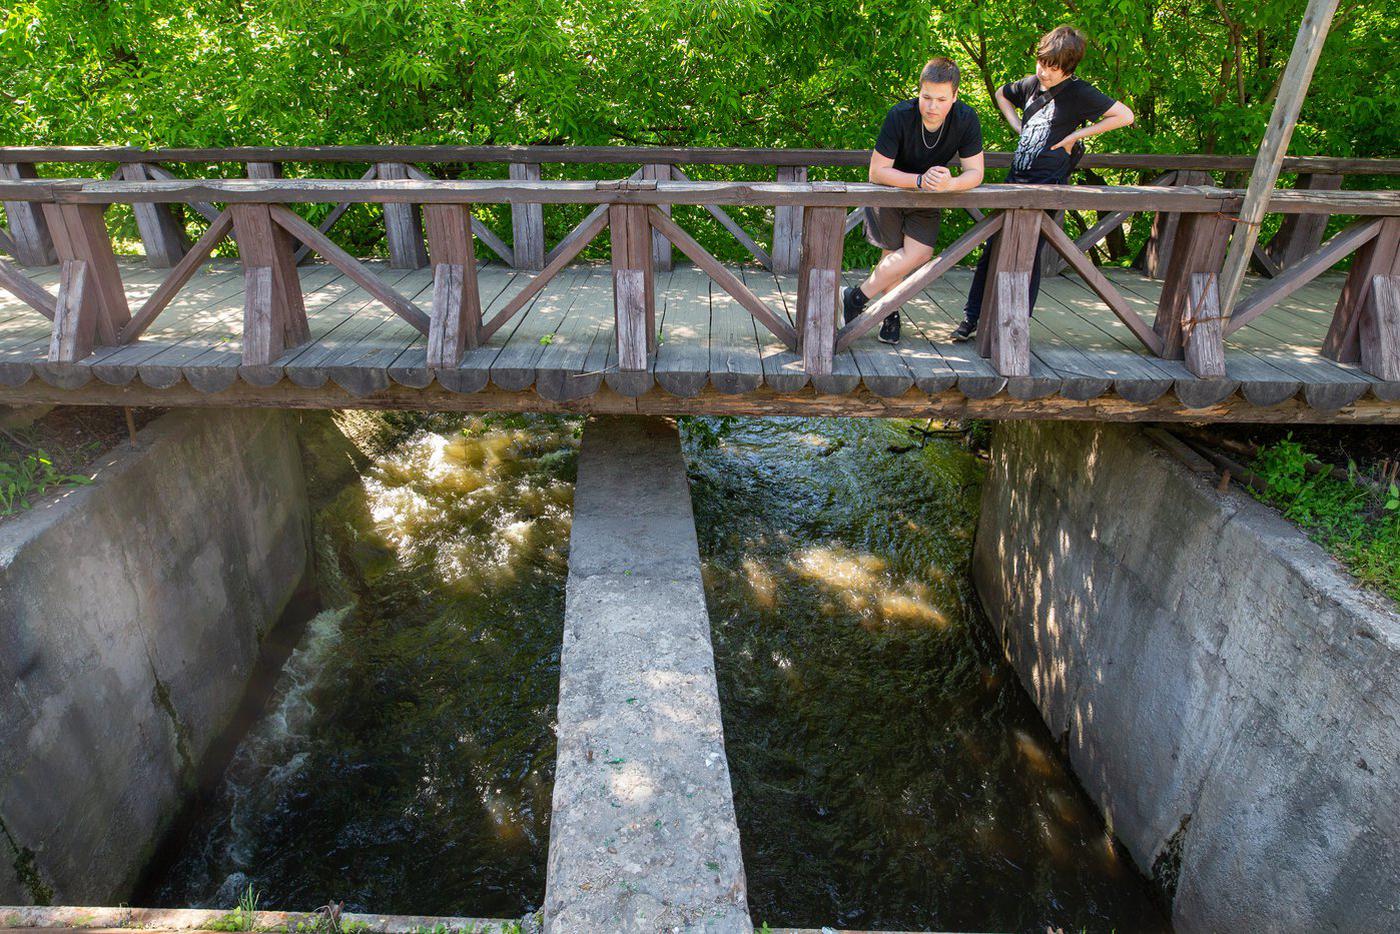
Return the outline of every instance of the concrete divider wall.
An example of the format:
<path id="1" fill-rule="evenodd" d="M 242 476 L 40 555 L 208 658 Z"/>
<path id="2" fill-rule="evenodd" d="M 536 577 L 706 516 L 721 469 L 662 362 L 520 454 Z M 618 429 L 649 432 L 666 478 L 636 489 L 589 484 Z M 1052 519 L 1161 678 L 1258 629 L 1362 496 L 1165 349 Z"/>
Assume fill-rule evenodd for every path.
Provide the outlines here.
<path id="1" fill-rule="evenodd" d="M 1238 491 L 1217 492 L 1212 483 L 1169 458 L 1137 429 L 1090 424 L 1002 423 L 996 429 L 974 557 L 976 587 L 1015 667 L 1053 733 L 1062 737 L 1075 771 L 1133 858 L 1164 889 L 1178 930 L 1400 930 L 1400 619 L 1389 601 L 1358 589 L 1340 566 L 1277 514 Z"/>
<path id="2" fill-rule="evenodd" d="M 0 526 L 0 904 L 25 904 L 48 899 L 72 905 L 124 901 L 190 784 L 202 755 L 236 710 L 264 633 L 279 618 L 309 566 L 310 521 L 294 416 L 276 411 L 205 411 L 165 415 L 141 432 L 137 451 L 123 446 L 102 463 L 95 485 L 73 489 Z"/>

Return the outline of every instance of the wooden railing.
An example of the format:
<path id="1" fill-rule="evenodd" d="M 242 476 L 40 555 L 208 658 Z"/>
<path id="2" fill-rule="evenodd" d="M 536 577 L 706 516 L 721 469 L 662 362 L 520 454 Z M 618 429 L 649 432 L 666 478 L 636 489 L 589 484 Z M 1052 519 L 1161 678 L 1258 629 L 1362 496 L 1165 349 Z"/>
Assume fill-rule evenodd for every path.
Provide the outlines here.
<path id="1" fill-rule="evenodd" d="M 619 369 L 644 370 L 656 348 L 654 281 L 657 237 L 677 247 L 778 339 L 812 376 L 832 373 L 833 358 L 990 237 L 991 263 L 979 348 L 1003 377 L 1030 375 L 1028 283 L 1041 234 L 1153 355 L 1182 360 L 1199 379 L 1225 378 L 1224 338 L 1349 254 L 1356 253 L 1321 354 L 1354 363 L 1383 380 L 1400 380 L 1400 192 L 1279 190 L 1268 210 L 1290 216 L 1353 215 L 1360 219 L 1246 300 L 1228 322 L 1221 315 L 1216 283 L 1242 193 L 1208 186 L 1046 186 L 990 184 L 962 193 L 925 194 L 858 182 L 694 182 L 641 177 L 599 181 L 482 180 L 444 181 L 381 177 L 361 180 L 294 179 L 130 181 L 37 180 L 0 181 L 0 200 L 44 219 L 62 266 L 57 296 L 52 296 L 11 265 L 0 261 L 0 284 L 52 319 L 51 363 L 76 363 L 101 345 L 122 345 L 139 338 L 224 237 L 235 237 L 245 271 L 243 365 L 266 366 L 310 338 L 296 262 L 301 249 L 314 251 L 426 336 L 428 368 L 447 372 L 521 310 L 606 227 L 610 230 Z M 849 324 L 838 321 L 840 275 L 849 208 L 857 205 L 960 208 L 982 217 L 969 231 Z M 673 205 L 700 205 L 712 210 L 739 205 L 758 205 L 803 212 L 795 322 L 760 298 L 666 213 Z M 1062 209 L 1113 213 L 1147 211 L 1179 217 L 1155 320 L 1148 325 L 1048 213 Z M 594 205 L 588 217 L 549 253 L 545 268 L 491 318 L 483 321 L 473 240 L 473 205 L 506 204 L 513 209 L 554 204 Z M 424 214 L 427 240 L 423 259 L 434 267 L 433 303 L 427 311 L 397 292 L 287 205 L 308 203 L 383 204 L 386 226 Z M 212 213 L 211 224 L 142 307 L 131 312 L 103 216 L 111 204 L 130 204 L 138 212 L 182 203 Z"/>
<path id="2" fill-rule="evenodd" d="M 681 166 L 745 166 L 768 173 L 779 182 L 806 183 L 810 169 L 867 166 L 870 150 L 678 148 L 674 147 L 470 146 L 330 146 L 139 149 L 131 147 L 0 147 L 0 179 L 37 179 L 39 164 L 115 164 L 113 177 L 129 181 L 174 181 L 170 166 L 241 165 L 247 178 L 280 178 L 284 164 L 355 164 L 368 166 L 361 180 L 428 179 L 420 166 L 436 167 L 506 163 L 511 180 L 540 180 L 544 165 L 641 165 L 632 177 L 668 181 L 690 180 Z M 1246 155 L 1088 154 L 1081 165 L 1090 181 L 1103 182 L 1096 171 L 1141 171 L 1152 186 L 1212 185 L 1214 173 L 1230 178 L 1253 169 L 1253 158 Z M 706 205 L 715 218 L 762 266 L 780 274 L 796 273 L 802 241 L 802 206 L 777 206 L 769 238 L 755 237 L 718 205 Z M 546 249 L 543 208 L 535 204 L 512 205 L 510 236 L 502 236 L 474 217 L 473 233 L 508 265 L 525 270 L 542 270 L 557 254 Z M 1345 176 L 1400 175 L 1400 159 L 1354 159 L 1294 156 L 1284 161 L 1283 172 L 1296 173 L 1298 190 L 1329 191 L 1341 189 Z M 1255 267 L 1270 277 L 1317 250 L 1326 226 L 1326 215 L 1293 215 L 1267 244 L 1255 249 Z M 182 222 L 167 206 L 145 205 L 137 208 L 136 221 L 149 263 L 156 268 L 174 267 L 190 246 Z M 9 205 L 10 231 L 0 231 L 0 247 L 24 265 L 47 265 L 57 257 L 41 213 Z M 386 236 L 391 264 L 397 268 L 421 268 L 428 263 L 421 220 L 408 205 L 386 213 Z M 1166 211 L 1155 215 L 1151 233 L 1137 260 L 1144 274 L 1163 277 L 1181 218 Z M 1085 221 L 1075 242 L 1084 252 L 1098 246 L 1135 215 L 1127 210 L 1101 215 L 1093 225 Z M 672 252 L 659 235 L 653 238 L 654 266 L 669 269 Z M 338 203 L 318 226 L 325 234 L 339 221 L 350 204 Z M 1045 257 L 1045 273 L 1054 275 L 1067 267 L 1057 254 Z M 1009 167 L 1010 153 L 987 153 L 990 168 Z M 208 203 L 196 203 L 191 207 L 211 221 L 215 213 Z M 860 223 L 859 209 L 847 213 L 847 233 Z"/>

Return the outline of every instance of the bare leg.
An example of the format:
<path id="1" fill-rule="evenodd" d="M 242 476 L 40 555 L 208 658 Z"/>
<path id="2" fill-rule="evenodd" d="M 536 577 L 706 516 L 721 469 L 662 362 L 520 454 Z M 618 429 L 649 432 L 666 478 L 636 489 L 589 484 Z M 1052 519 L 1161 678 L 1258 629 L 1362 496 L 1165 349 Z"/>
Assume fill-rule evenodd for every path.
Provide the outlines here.
<path id="1" fill-rule="evenodd" d="M 913 271 L 929 261 L 933 255 L 933 248 L 906 236 L 902 249 L 895 251 L 882 251 L 882 258 L 870 275 L 859 287 L 868 298 L 874 298 L 882 294 L 900 282 Z"/>

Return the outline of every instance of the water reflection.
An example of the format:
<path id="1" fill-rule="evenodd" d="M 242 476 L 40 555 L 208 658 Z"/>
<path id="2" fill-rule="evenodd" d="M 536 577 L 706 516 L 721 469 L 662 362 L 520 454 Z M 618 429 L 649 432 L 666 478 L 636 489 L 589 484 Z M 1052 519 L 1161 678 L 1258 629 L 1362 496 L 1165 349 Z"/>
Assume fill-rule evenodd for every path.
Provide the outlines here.
<path id="1" fill-rule="evenodd" d="M 1141 879 L 1116 850 L 978 614 L 967 575 L 981 473 L 976 460 L 951 442 L 935 440 L 912 450 L 901 422 L 755 420 L 697 425 L 686 437 L 716 655 L 725 728 L 754 919 L 784 926 L 840 926 L 890 929 L 1133 930 L 1166 928 Z"/>
<path id="2" fill-rule="evenodd" d="M 554 757 L 554 719 L 578 421 L 518 417 L 510 420 L 463 419 L 418 432 L 378 460 L 318 515 L 319 572 L 326 601 L 339 607 L 318 616 L 282 674 L 266 715 L 254 725 L 189 835 L 181 856 L 156 891 L 161 905 L 228 906 L 247 883 L 258 887 L 264 907 L 306 910 L 342 898 L 348 911 L 517 917 L 542 902 Z"/>

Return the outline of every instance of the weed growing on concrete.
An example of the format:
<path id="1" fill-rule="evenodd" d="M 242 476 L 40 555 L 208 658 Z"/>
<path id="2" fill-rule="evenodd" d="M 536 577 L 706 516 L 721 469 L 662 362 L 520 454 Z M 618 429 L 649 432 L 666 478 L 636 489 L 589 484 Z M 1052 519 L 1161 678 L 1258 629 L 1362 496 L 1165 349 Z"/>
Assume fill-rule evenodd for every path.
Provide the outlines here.
<path id="1" fill-rule="evenodd" d="M 251 882 L 240 896 L 236 907 L 230 912 L 210 923 L 207 929 L 222 932 L 246 932 L 255 930 L 257 908 L 259 896 Z"/>
<path id="2" fill-rule="evenodd" d="M 1362 582 L 1400 601 L 1400 490 L 1393 483 L 1379 493 L 1356 483 L 1309 469 L 1318 459 L 1290 436 L 1261 450 L 1252 467 L 1269 484 L 1265 492 L 1252 491 L 1256 497 L 1280 510 L 1285 517 L 1297 523 L 1312 538 L 1346 566 Z"/>
<path id="3" fill-rule="evenodd" d="M 35 500 L 49 490 L 58 487 L 88 484 L 92 481 L 85 476 L 60 473 L 43 450 L 21 456 L 15 461 L 0 461 L 0 516 L 7 516 L 30 508 Z"/>

